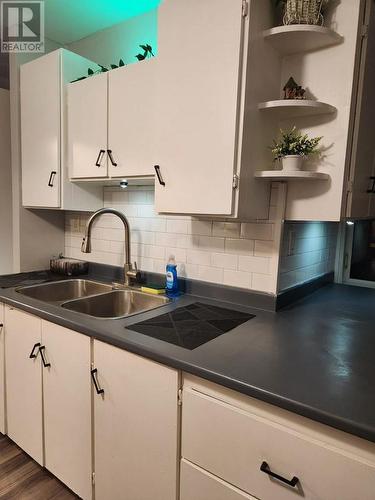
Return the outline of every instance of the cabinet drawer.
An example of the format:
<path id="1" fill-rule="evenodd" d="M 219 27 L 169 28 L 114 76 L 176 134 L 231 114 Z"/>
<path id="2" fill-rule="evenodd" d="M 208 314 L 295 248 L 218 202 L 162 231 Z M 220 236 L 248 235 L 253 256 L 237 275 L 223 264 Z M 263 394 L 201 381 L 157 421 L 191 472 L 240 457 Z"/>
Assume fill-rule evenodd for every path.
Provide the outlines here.
<path id="1" fill-rule="evenodd" d="M 238 488 L 264 500 L 295 500 L 298 494 L 306 500 L 351 500 L 356 499 L 375 500 L 375 455 L 373 463 L 339 448 L 310 437 L 274 421 L 236 407 L 223 401 L 197 391 L 192 388 L 184 389 L 182 431 L 182 457 L 194 463 Z M 289 486 L 259 470 L 264 460 L 273 472 L 289 480 L 296 476 L 299 480 L 295 487 Z"/>
<path id="2" fill-rule="evenodd" d="M 255 498 L 239 490 L 193 464 L 183 459 L 181 462 L 181 477 L 180 500 L 256 500 Z"/>

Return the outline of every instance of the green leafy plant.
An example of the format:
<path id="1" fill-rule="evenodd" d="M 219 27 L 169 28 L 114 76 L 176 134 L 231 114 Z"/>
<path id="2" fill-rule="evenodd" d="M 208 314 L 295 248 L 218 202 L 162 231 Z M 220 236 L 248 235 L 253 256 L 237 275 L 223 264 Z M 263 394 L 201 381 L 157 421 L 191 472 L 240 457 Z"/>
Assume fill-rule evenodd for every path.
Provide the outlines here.
<path id="1" fill-rule="evenodd" d="M 143 54 L 140 53 L 135 56 L 139 61 L 145 60 L 146 58 L 150 57 L 154 57 L 154 54 L 152 48 L 149 44 L 145 44 L 147 45 L 140 45 L 139 47 L 143 50 Z"/>
<path id="2" fill-rule="evenodd" d="M 104 67 L 106 66 L 99 65 L 99 69 L 95 70 L 88 68 L 87 75 L 78 78 L 72 81 L 71 83 L 83 80 L 96 74 L 104 73 L 117 68 L 125 66 L 123 59 L 120 59 L 118 64 L 110 64 L 110 68 Z M 135 56 L 139 62 L 150 57 L 154 57 L 152 46 L 148 44 L 143 44 L 139 46 L 143 51 L 143 53 L 140 53 Z"/>
<path id="3" fill-rule="evenodd" d="M 294 127 L 290 130 L 286 131 L 280 130 L 281 136 L 279 141 L 274 141 L 271 150 L 275 161 L 287 156 L 292 155 L 307 156 L 320 153 L 318 146 L 322 138 L 322 137 L 309 138 L 307 134 L 303 134 Z"/>

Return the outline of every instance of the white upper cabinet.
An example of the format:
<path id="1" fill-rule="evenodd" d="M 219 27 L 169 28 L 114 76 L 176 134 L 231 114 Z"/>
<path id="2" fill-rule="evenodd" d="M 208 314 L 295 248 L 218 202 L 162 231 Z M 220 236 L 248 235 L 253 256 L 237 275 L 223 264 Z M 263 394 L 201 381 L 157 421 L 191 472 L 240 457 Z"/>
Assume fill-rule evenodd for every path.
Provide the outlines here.
<path id="1" fill-rule="evenodd" d="M 241 50 L 243 23 L 242 0 L 165 0 L 159 10 L 159 63 L 157 87 L 158 113 L 161 125 L 154 131 L 157 135 L 157 159 L 164 185 L 156 181 L 156 207 L 159 212 L 179 212 L 197 214 L 222 214 L 231 215 L 233 210 L 233 176 L 236 171 L 237 110 L 241 64 Z"/>
<path id="2" fill-rule="evenodd" d="M 155 90 L 158 58 L 152 58 L 114 70 L 108 73 L 109 94 L 108 145 L 112 155 L 113 161 L 109 158 L 109 177 L 140 176 L 150 176 L 155 174 L 154 166 L 157 161 L 155 146 L 155 135 L 158 124 L 156 113 Z"/>
<path id="3" fill-rule="evenodd" d="M 76 187 L 69 182 L 66 158 L 66 108 L 65 87 L 66 83 L 87 73 L 87 68 L 95 65 L 83 57 L 63 49 L 59 49 L 21 66 L 20 71 L 21 131 L 22 173 L 22 195 L 23 205 L 27 207 L 86 210 L 94 210 L 102 206 L 103 201 L 101 192 L 96 187 Z"/>
<path id="4" fill-rule="evenodd" d="M 71 178 L 89 178 L 108 177 L 107 162 L 107 74 L 103 73 L 69 85 L 68 90 L 68 152 Z"/>
<path id="5" fill-rule="evenodd" d="M 60 58 L 58 53 L 54 52 L 21 67 L 21 123 L 22 145 L 22 177 L 23 205 L 28 206 L 47 206 L 53 208 L 60 208 L 60 184 L 61 180 L 60 161 Z M 43 75 L 43 85 L 41 85 L 41 75 Z"/>
<path id="6" fill-rule="evenodd" d="M 157 138 L 157 162 L 160 177 L 156 181 L 156 208 L 158 212 L 221 215 L 236 217 L 244 215 L 261 218 L 268 217 L 269 188 L 254 181 L 252 173 L 259 165 L 258 161 L 267 153 L 262 137 L 263 133 L 255 102 L 269 95 L 270 77 L 264 78 L 266 68 L 259 63 L 266 55 L 270 56 L 269 64 L 273 64 L 273 50 L 263 44 L 259 46 L 260 35 L 268 24 L 271 12 L 268 2 L 266 8 L 256 1 L 258 12 L 253 16 L 249 5 L 240 0 L 166 0 L 160 5 L 159 18 L 158 76 L 156 87 L 157 113 L 159 123 L 155 130 Z M 255 41 L 254 49 L 249 52 L 250 32 Z M 271 90 L 278 88 L 279 82 L 271 82 Z"/>

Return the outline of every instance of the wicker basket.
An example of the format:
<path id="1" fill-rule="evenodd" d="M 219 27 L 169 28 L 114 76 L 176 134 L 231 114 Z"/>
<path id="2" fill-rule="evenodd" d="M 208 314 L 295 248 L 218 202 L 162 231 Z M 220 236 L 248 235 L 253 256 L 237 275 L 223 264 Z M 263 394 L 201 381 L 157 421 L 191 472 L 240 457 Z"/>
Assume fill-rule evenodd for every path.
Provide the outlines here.
<path id="1" fill-rule="evenodd" d="M 283 21 L 284 25 L 297 24 L 304 24 L 323 25 L 324 19 L 322 13 L 322 7 L 325 0 L 286 0 L 285 11 Z"/>

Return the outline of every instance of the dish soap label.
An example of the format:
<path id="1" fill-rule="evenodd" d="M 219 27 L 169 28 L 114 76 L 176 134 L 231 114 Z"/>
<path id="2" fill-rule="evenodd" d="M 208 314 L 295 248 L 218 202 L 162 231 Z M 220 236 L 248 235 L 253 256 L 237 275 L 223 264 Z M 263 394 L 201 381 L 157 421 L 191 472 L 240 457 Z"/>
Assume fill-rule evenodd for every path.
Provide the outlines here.
<path id="1" fill-rule="evenodd" d="M 179 295 L 178 286 L 177 267 L 174 256 L 170 256 L 168 263 L 166 267 L 166 294 L 171 297 L 175 297 Z"/>

